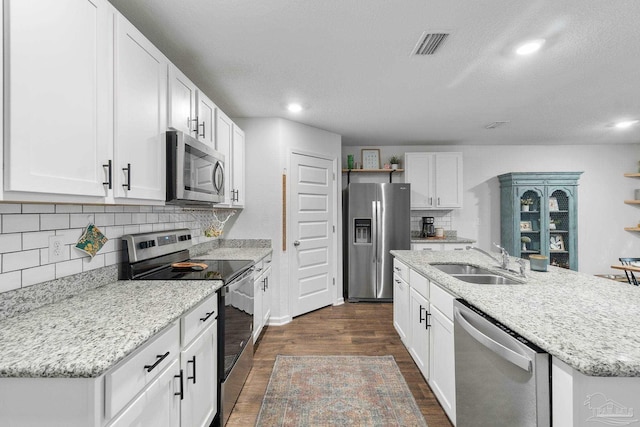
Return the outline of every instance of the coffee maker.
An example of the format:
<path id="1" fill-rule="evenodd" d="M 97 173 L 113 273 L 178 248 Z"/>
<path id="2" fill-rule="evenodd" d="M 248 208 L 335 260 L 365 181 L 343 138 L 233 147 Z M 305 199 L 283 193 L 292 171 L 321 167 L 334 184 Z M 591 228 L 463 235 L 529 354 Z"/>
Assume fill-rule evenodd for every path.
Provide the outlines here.
<path id="1" fill-rule="evenodd" d="M 434 221 L 434 217 L 422 217 L 422 228 L 421 237 L 435 237 L 436 233 L 435 230 Z"/>

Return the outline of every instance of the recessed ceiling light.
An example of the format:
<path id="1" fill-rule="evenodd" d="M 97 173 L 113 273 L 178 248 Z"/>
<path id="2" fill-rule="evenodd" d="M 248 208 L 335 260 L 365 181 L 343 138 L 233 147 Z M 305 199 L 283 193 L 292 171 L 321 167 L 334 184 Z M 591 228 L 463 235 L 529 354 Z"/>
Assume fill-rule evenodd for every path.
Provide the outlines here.
<path id="1" fill-rule="evenodd" d="M 519 55 L 528 55 L 536 52 L 544 45 L 545 41 L 544 39 L 538 39 L 534 40 L 528 41 L 518 46 L 515 51 Z"/>
<path id="2" fill-rule="evenodd" d="M 302 111 L 303 109 L 302 105 L 301 105 L 297 103 L 291 103 L 287 105 L 288 112 L 289 111 L 294 113 L 298 113 Z"/>
<path id="3" fill-rule="evenodd" d="M 621 129 L 629 128 L 630 127 L 638 123 L 640 121 L 638 120 L 630 120 L 626 121 L 622 121 L 615 124 L 614 127 Z"/>

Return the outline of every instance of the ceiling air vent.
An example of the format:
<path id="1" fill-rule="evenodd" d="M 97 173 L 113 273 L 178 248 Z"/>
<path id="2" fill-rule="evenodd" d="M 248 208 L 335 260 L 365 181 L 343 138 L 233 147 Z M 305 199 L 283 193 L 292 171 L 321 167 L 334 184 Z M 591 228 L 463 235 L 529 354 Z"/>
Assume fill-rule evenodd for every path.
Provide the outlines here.
<path id="1" fill-rule="evenodd" d="M 424 32 L 421 36 L 416 45 L 412 54 L 420 56 L 427 55 L 433 55 L 446 39 L 449 35 L 449 33 L 441 32 Z"/>
<path id="2" fill-rule="evenodd" d="M 485 126 L 485 129 L 494 129 L 496 128 L 507 124 L 511 122 L 507 121 L 495 121 Z"/>

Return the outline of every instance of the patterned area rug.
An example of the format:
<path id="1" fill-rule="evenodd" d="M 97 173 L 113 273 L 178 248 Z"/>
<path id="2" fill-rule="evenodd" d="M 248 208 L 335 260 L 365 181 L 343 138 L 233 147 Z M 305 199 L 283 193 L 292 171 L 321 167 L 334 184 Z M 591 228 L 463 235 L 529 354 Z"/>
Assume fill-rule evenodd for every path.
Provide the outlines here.
<path id="1" fill-rule="evenodd" d="M 360 356 L 282 356 L 278 354 L 256 424 L 260 427 L 283 426 L 331 426 L 335 425 L 368 426 L 423 426 L 427 425 L 393 357 L 389 356 L 376 357 Z"/>

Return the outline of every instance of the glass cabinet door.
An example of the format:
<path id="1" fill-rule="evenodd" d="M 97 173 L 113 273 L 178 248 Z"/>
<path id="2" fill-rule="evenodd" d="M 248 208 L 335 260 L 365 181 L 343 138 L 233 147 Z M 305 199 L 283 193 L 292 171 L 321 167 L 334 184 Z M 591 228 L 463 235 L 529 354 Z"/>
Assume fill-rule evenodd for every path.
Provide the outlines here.
<path id="1" fill-rule="evenodd" d="M 548 198 L 548 213 L 549 211 L 548 226 L 549 258 L 550 265 L 566 268 L 570 268 L 570 240 L 572 236 L 570 234 L 572 229 L 571 218 L 569 214 L 570 204 L 570 194 L 562 190 L 557 189 L 551 192 Z"/>
<path id="2" fill-rule="evenodd" d="M 520 257 L 528 259 L 529 255 L 534 254 L 539 254 L 541 250 L 541 204 L 543 199 L 540 193 L 532 189 L 522 192 L 519 202 L 520 206 L 520 221 L 519 225 L 520 237 Z"/>

